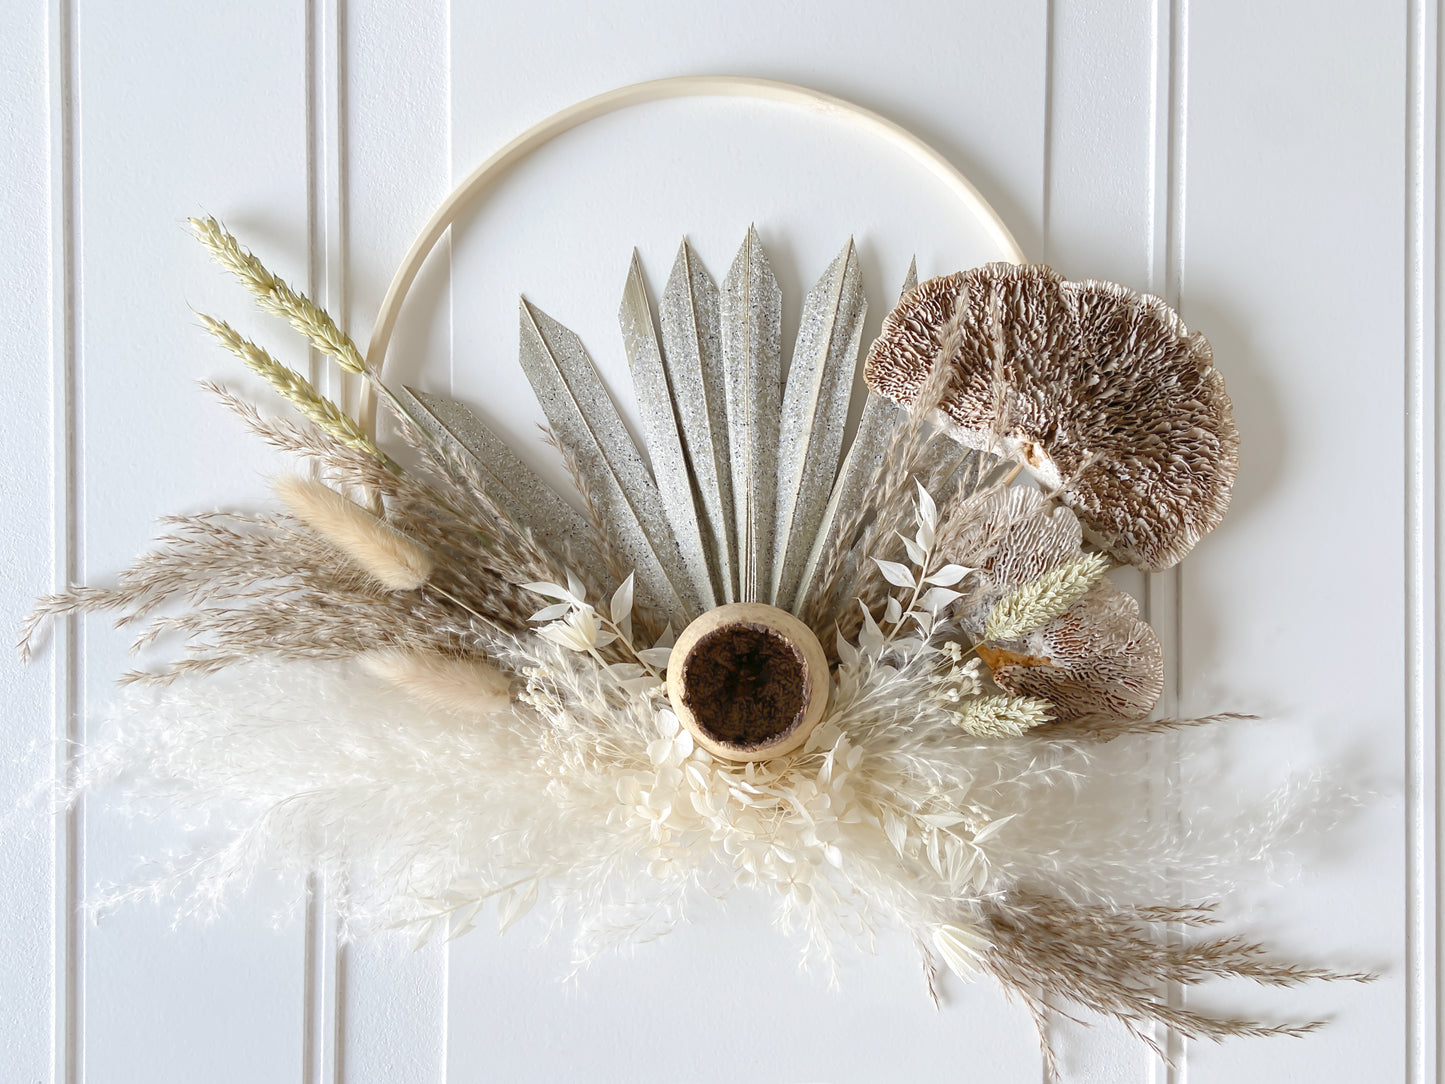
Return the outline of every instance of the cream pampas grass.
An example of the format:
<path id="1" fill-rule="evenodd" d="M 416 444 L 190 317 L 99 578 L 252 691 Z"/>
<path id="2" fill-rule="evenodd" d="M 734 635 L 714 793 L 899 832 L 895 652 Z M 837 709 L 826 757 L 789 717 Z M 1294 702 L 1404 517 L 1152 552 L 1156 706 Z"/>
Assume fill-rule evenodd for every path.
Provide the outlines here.
<path id="1" fill-rule="evenodd" d="M 376 516 L 323 483 L 295 476 L 283 476 L 274 483 L 276 492 L 291 513 L 334 545 L 381 585 L 392 591 L 416 590 L 426 582 L 433 568 L 433 561 L 419 545 Z"/>

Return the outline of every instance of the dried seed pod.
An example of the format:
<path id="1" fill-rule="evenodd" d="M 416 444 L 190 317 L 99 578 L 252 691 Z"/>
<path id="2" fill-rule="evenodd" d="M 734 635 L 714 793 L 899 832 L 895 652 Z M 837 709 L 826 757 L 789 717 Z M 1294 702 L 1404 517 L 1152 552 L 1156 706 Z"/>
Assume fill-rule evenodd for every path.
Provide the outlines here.
<path id="1" fill-rule="evenodd" d="M 1008 488 L 990 488 L 968 498 L 951 514 L 964 523 L 958 534 L 949 544 L 944 557 L 951 562 L 986 570 L 988 580 L 1004 591 L 1035 580 L 1044 573 L 1080 557 L 1082 532 L 1077 516 L 1067 508 L 1046 501 L 1036 489 L 1016 485 Z"/>
<path id="2" fill-rule="evenodd" d="M 796 617 L 775 607 L 758 603 L 736 603 L 714 608 L 693 621 L 676 640 L 668 666 L 667 694 L 682 725 L 691 731 L 697 743 L 713 755 L 734 762 L 763 761 L 788 753 L 803 745 L 825 711 L 829 693 L 828 661 L 816 636 Z"/>
<path id="3" fill-rule="evenodd" d="M 1101 281 L 1067 282 L 1048 267 L 997 264 L 925 282 L 907 295 L 887 318 L 864 366 L 869 386 L 905 406 L 917 396 L 955 322 L 961 344 L 951 360 L 955 372 L 941 409 L 961 443 L 1016 459 L 1076 512 L 1087 537 L 1116 558 L 1154 572 L 1177 563 L 1226 512 L 1238 464 L 1238 436 L 1230 403 L 1206 338 L 1190 331 L 1162 300 Z"/>

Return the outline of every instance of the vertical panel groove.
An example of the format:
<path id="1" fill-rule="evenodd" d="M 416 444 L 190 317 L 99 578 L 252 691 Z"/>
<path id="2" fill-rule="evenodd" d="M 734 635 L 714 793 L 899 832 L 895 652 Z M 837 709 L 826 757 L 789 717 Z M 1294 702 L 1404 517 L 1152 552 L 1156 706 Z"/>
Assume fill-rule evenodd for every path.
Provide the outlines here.
<path id="1" fill-rule="evenodd" d="M 1439 12 L 1428 0 L 1410 0 L 1407 5 L 1406 124 L 1406 290 L 1405 294 L 1406 386 L 1406 684 L 1407 1012 L 1406 1016 L 1407 1080 L 1414 1084 L 1434 1080 L 1440 1064 L 1437 1012 L 1439 1003 L 1438 827 L 1438 746 L 1433 728 L 1439 712 L 1438 674 L 1430 664 L 1439 662 L 1438 547 L 1439 386 L 1437 381 L 1439 314 L 1435 291 L 1439 281 Z"/>
<path id="2" fill-rule="evenodd" d="M 52 0 L 49 17 L 51 267 L 52 467 L 52 588 L 59 589 L 81 579 L 79 544 L 78 401 L 77 366 L 81 333 L 79 321 L 81 285 L 78 278 L 78 89 L 77 16 L 75 0 Z M 79 914 L 79 887 L 83 882 L 83 860 L 79 843 L 83 811 L 77 804 L 59 814 L 54 832 L 54 937 L 52 951 L 51 1038 L 53 1080 L 74 1084 L 83 1074 L 82 1001 L 84 930 Z M 55 779 L 64 788 L 72 782 L 83 716 L 79 619 L 72 615 L 56 623 L 52 668 Z"/>
<path id="3" fill-rule="evenodd" d="M 1188 0 L 1157 0 L 1151 17 L 1154 43 L 1151 96 L 1154 142 L 1150 163 L 1151 199 L 1148 287 L 1176 309 L 1181 309 L 1184 280 L 1188 45 Z M 1182 712 L 1183 620 L 1181 567 L 1145 578 L 1145 613 L 1161 639 L 1166 674 L 1161 709 L 1168 716 Z M 1163 739 L 1155 778 L 1163 781 L 1168 799 L 1158 804 L 1158 814 L 1177 819 L 1181 813 L 1174 796 L 1179 793 L 1180 760 L 1183 739 L 1176 735 Z M 1154 1076 L 1175 1084 L 1183 1084 L 1187 1077 L 1187 1044 L 1183 1038 L 1168 1029 L 1156 1028 L 1156 1036 L 1168 1058 L 1154 1064 Z M 1178 982 L 1166 983 L 1165 997 L 1172 1006 L 1182 1005 L 1185 993 Z M 1182 938 L 1182 930 L 1174 926 L 1168 935 L 1175 940 Z"/>
<path id="4" fill-rule="evenodd" d="M 308 243 L 307 292 L 347 327 L 345 279 L 344 211 L 345 197 L 343 32 L 344 0 L 310 0 L 306 7 L 305 76 L 307 149 L 306 194 Z M 308 880 L 304 963 L 303 1080 L 310 1084 L 337 1084 L 344 1078 L 345 948 L 341 943 L 333 898 L 337 887 L 314 874 Z M 309 359 L 311 380 L 333 398 L 344 401 L 346 389 L 334 365 L 313 349 Z"/>
<path id="5" fill-rule="evenodd" d="M 1189 0 L 1174 0 L 1170 20 L 1170 93 L 1168 237 L 1165 290 L 1166 299 L 1178 310 L 1182 310 L 1185 278 L 1186 228 L 1189 25 Z M 1182 569 L 1178 565 L 1162 578 L 1169 601 L 1165 609 L 1171 609 L 1173 650 L 1169 695 L 1176 713 L 1183 711 L 1182 669 L 1184 662 Z M 1178 1032 L 1170 1032 L 1165 1049 L 1169 1056 L 1167 1078 L 1170 1084 L 1185 1084 L 1188 1076 L 1188 1043 Z M 1171 743 L 1175 755 L 1170 759 L 1170 793 L 1179 794 L 1179 753 L 1184 739 L 1176 737 Z M 1182 1005 L 1186 996 L 1180 983 L 1170 982 L 1167 995 L 1172 1006 Z M 1182 940 L 1182 928 L 1173 929 L 1172 936 Z"/>
<path id="6" fill-rule="evenodd" d="M 1051 199 L 1053 176 L 1053 156 L 1052 152 L 1053 134 L 1054 96 L 1056 81 L 1055 67 L 1057 54 L 1055 37 L 1056 21 L 1055 0 L 1046 0 L 1043 114 L 1043 145 L 1041 159 L 1042 190 L 1041 195 L 1041 252 L 1038 258 L 1044 263 L 1051 264 L 1053 257 L 1051 239 Z M 1053 1077 L 1046 1062 L 1040 1062 L 1041 1084 L 1051 1084 Z M 1045 1038 L 1051 1044 L 1053 1039 Z"/>
<path id="7" fill-rule="evenodd" d="M 1442 313 L 1439 296 L 1445 259 L 1441 243 L 1442 210 L 1445 206 L 1445 191 L 1442 187 L 1442 125 L 1445 121 L 1445 80 L 1440 69 L 1445 51 L 1445 21 L 1440 0 L 1433 4 L 1433 51 L 1428 68 L 1433 78 L 1433 122 L 1428 129 L 1433 143 L 1427 160 L 1433 172 L 1430 186 L 1422 191 L 1422 199 L 1429 199 L 1432 216 L 1427 235 L 1433 247 L 1428 265 L 1432 279 L 1421 283 L 1421 298 L 1429 303 L 1430 316 L 1426 324 L 1432 335 L 1427 358 L 1422 350 L 1421 367 L 1433 380 L 1429 493 L 1433 504 L 1428 522 L 1432 531 L 1429 550 L 1432 560 L 1427 570 L 1431 593 L 1430 630 L 1434 640 L 1434 666 L 1423 669 L 1432 679 L 1429 726 L 1421 718 L 1422 731 L 1429 734 L 1433 747 L 1420 766 L 1429 773 L 1428 784 L 1421 793 L 1428 796 L 1432 837 L 1425 853 L 1430 866 L 1427 883 L 1429 894 L 1423 913 L 1435 916 L 1427 967 L 1434 978 L 1425 1017 L 1430 1030 L 1433 1064 L 1424 1067 L 1437 1078 L 1445 1061 L 1440 1030 L 1442 975 L 1440 885 L 1441 812 L 1439 798 L 1442 759 L 1437 733 L 1442 713 L 1442 692 L 1438 678 L 1445 663 L 1445 637 L 1441 629 L 1440 580 L 1442 569 L 1440 483 L 1443 456 L 1440 420 L 1445 414 L 1445 395 L 1439 377 L 1441 361 Z"/>
<path id="8" fill-rule="evenodd" d="M 1042 251 L 1039 258 L 1043 263 L 1052 263 L 1051 237 L 1050 233 L 1052 204 L 1054 101 L 1056 81 L 1056 6 L 1054 0 L 1047 0 L 1045 18 L 1045 60 L 1044 71 L 1041 221 Z"/>
<path id="9" fill-rule="evenodd" d="M 449 190 L 455 183 L 455 108 L 454 63 L 455 53 L 454 30 L 455 22 L 451 0 L 444 2 L 445 37 L 444 92 L 445 122 L 443 126 Z M 451 965 L 455 940 L 446 940 L 442 957 L 441 1003 L 438 1008 L 440 1032 L 439 1082 L 445 1084 L 449 1077 Z M 449 392 L 455 393 L 455 314 L 451 233 L 440 243 L 445 246 L 444 256 L 447 263 L 447 371 L 449 382 Z"/>

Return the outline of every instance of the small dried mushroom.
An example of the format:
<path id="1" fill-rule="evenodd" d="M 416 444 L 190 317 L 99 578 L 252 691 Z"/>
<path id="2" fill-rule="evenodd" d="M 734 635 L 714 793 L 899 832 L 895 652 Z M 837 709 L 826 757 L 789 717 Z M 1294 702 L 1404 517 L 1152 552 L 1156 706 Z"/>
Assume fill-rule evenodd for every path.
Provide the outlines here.
<path id="1" fill-rule="evenodd" d="M 998 687 L 1015 694 L 1050 701 L 1060 722 L 1096 715 L 1132 720 L 1146 717 L 1162 695 L 1164 680 L 1162 649 L 1154 630 L 1140 617 L 1136 601 L 1104 578 L 1066 612 L 1015 641 L 984 644 L 977 649 Z M 988 613 L 1001 596 L 1080 556 L 1081 526 L 1071 510 L 1045 500 L 1036 489 L 1016 487 L 984 491 L 971 499 L 965 515 L 969 526 L 952 544 L 946 559 L 980 569 L 980 589 L 964 619 L 967 632 L 980 637 Z"/>
<path id="2" fill-rule="evenodd" d="M 1060 721 L 1096 716 L 1133 720 L 1145 718 L 1162 695 L 1164 678 L 1161 646 L 1152 628 L 1140 617 L 1135 600 L 1105 580 L 1094 586 L 1089 594 L 1064 613 L 1012 645 L 984 645 L 977 649 L 997 685 L 1017 695 L 1036 697 L 1051 702 Z"/>
<path id="3" fill-rule="evenodd" d="M 1153 572 L 1175 564 L 1225 515 L 1238 465 L 1238 436 L 1229 400 L 1206 338 L 1190 331 L 1162 300 L 1101 281 L 1068 282 L 1047 266 L 995 264 L 925 282 L 911 291 L 887 317 L 866 361 L 865 376 L 871 388 L 903 405 L 912 405 L 940 353 L 951 353 L 953 371 L 938 406 L 963 444 L 1015 459 L 1077 514 L 1089 539 L 1117 559 Z"/>

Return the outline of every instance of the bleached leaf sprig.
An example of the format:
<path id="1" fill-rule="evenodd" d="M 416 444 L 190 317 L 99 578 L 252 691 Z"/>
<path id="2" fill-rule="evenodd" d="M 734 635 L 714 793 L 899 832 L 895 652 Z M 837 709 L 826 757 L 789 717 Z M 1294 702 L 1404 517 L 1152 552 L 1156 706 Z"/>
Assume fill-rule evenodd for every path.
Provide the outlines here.
<path id="1" fill-rule="evenodd" d="M 1023 636 L 1065 612 L 1083 597 L 1107 570 L 1108 562 L 1101 554 L 1092 553 L 1052 570 L 1014 589 L 999 600 L 990 613 L 984 629 L 984 641 L 1010 640 Z"/>
<path id="2" fill-rule="evenodd" d="M 885 581 L 901 591 L 888 596 L 880 626 L 864 606 L 864 627 L 860 635 L 860 645 L 864 650 L 875 649 L 894 642 L 910 621 L 924 641 L 931 635 L 943 612 L 965 593 L 954 588 L 976 569 L 953 563 L 934 565 L 939 513 L 935 501 L 922 485 L 918 483 L 915 507 L 917 530 L 913 538 L 899 533 L 911 564 L 871 557 Z M 911 640 L 899 647 L 912 647 L 921 641 Z"/>
<path id="3" fill-rule="evenodd" d="M 673 637 L 670 626 L 651 648 L 640 648 L 635 644 L 631 617 L 634 600 L 634 575 L 630 573 L 611 596 L 604 613 L 587 601 L 585 584 L 569 569 L 567 586 L 549 582 L 533 582 L 522 585 L 526 590 L 556 601 L 532 614 L 530 620 L 547 623 L 537 630 L 538 635 L 549 642 L 571 651 L 592 656 L 615 680 L 623 691 L 652 694 L 660 691 Z M 616 645 L 626 657 L 619 661 L 606 662 L 601 652 Z"/>

